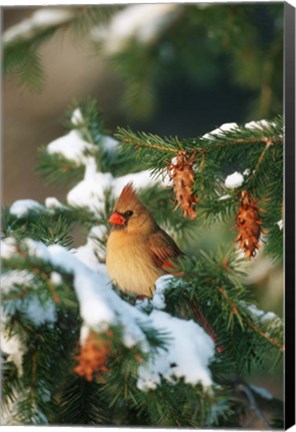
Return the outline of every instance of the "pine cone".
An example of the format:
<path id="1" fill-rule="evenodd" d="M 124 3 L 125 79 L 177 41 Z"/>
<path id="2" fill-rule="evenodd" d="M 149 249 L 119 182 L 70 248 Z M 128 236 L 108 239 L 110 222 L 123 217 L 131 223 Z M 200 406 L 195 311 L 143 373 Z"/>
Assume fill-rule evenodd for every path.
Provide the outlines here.
<path id="1" fill-rule="evenodd" d="M 256 255 L 256 251 L 260 248 L 259 242 L 260 234 L 264 232 L 261 228 L 262 221 L 261 223 L 259 216 L 259 209 L 257 205 L 256 206 L 257 201 L 251 199 L 249 192 L 246 190 L 241 191 L 241 197 L 240 208 L 238 212 L 237 211 L 236 221 L 238 232 L 235 242 L 240 242 L 239 247 L 244 250 L 246 256 L 250 259 Z"/>
<path id="2" fill-rule="evenodd" d="M 79 363 L 74 370 L 77 374 L 84 377 L 89 381 L 93 381 L 93 375 L 108 371 L 108 369 L 105 364 L 110 354 L 111 350 L 110 343 L 95 333 L 91 332 L 85 343 L 81 348 L 80 353 L 76 358 Z"/>
<path id="3" fill-rule="evenodd" d="M 195 152 L 189 157 L 186 151 L 179 151 L 176 158 L 176 163 L 172 162 L 168 169 L 171 171 L 170 178 L 173 180 L 174 190 L 176 197 L 176 205 L 175 209 L 181 207 L 182 211 L 182 215 L 187 216 L 192 220 L 196 218 L 197 214 L 194 206 L 198 203 L 199 199 L 192 191 L 192 187 L 194 183 L 194 173 L 192 167 L 192 165 L 195 160 Z"/>

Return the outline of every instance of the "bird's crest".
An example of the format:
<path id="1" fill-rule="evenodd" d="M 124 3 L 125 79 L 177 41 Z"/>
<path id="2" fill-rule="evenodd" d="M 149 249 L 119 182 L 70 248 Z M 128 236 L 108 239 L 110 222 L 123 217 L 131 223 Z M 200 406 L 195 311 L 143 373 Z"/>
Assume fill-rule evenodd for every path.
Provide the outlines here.
<path id="1" fill-rule="evenodd" d="M 115 209 L 120 210 L 126 208 L 127 206 L 131 207 L 132 206 L 133 207 L 141 203 L 133 187 L 133 183 L 131 182 L 130 182 L 123 188 L 121 193 L 115 205 Z"/>

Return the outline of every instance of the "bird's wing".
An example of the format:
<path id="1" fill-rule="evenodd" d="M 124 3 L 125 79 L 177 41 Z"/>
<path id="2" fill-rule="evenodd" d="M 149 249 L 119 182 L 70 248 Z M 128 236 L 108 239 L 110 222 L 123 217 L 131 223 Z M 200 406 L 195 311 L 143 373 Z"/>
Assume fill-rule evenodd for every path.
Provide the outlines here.
<path id="1" fill-rule="evenodd" d="M 148 246 L 152 254 L 152 257 L 156 265 L 161 268 L 168 273 L 174 274 L 178 276 L 182 275 L 174 272 L 174 265 L 172 262 L 173 259 L 179 256 L 184 255 L 182 251 L 178 247 L 174 241 L 166 232 L 160 229 L 154 233 L 149 236 Z"/>

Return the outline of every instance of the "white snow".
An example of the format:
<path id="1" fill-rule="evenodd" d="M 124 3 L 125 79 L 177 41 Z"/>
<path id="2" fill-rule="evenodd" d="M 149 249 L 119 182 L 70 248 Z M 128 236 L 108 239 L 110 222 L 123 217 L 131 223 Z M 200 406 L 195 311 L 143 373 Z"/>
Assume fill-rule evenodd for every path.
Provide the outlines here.
<path id="1" fill-rule="evenodd" d="M 95 271 L 99 271 L 100 267 L 100 260 L 101 262 L 105 261 L 105 248 L 99 240 L 107 240 L 107 227 L 104 225 L 93 226 L 88 236 L 86 244 L 79 247 L 75 250 L 73 252 L 77 258 L 81 261 L 88 267 Z"/>
<path id="2" fill-rule="evenodd" d="M 86 208 L 96 214 L 104 209 L 104 191 L 110 188 L 111 184 L 113 180 L 113 176 L 109 173 L 104 173 L 94 172 L 91 179 L 90 173 L 88 169 L 87 177 L 89 178 L 84 179 L 80 182 L 72 189 L 68 192 L 67 196 L 67 200 L 68 204 L 74 207 L 82 207 Z"/>
<path id="3" fill-rule="evenodd" d="M 203 135 L 203 138 L 210 140 L 215 138 L 215 136 L 219 136 L 223 135 L 223 131 L 224 132 L 232 131 L 238 128 L 238 124 L 236 123 L 225 123 L 220 126 L 220 127 L 213 130 Z"/>
<path id="4" fill-rule="evenodd" d="M 24 217 L 29 214 L 30 211 L 40 212 L 44 212 L 44 207 L 38 202 L 34 200 L 30 199 L 25 199 L 21 200 L 18 200 L 13 203 L 10 208 L 10 213 L 15 216 L 19 218 Z"/>
<path id="5" fill-rule="evenodd" d="M 264 119 L 262 120 L 256 121 L 252 121 L 245 124 L 245 128 L 252 130 L 257 129 L 262 130 L 264 127 L 275 126 L 275 123 Z"/>
<path id="6" fill-rule="evenodd" d="M 104 51 L 109 54 L 113 55 L 122 51 L 127 47 L 131 39 L 136 39 L 139 43 L 148 44 L 153 42 L 159 35 L 163 31 L 175 20 L 180 9 L 179 5 L 173 4 L 140 4 L 138 5 L 129 5 L 123 10 L 114 15 L 108 26 L 100 26 L 92 32 L 93 39 L 103 43 Z"/>
<path id="7" fill-rule="evenodd" d="M 34 240 L 29 238 L 26 238 L 24 242 L 25 245 L 28 249 L 29 254 L 34 255 L 39 258 L 44 260 L 48 260 L 48 249 L 46 245 L 39 241 Z"/>
<path id="8" fill-rule="evenodd" d="M 125 175 L 120 177 L 114 178 L 113 183 L 112 181 L 112 186 L 115 196 L 118 196 L 121 192 L 123 188 L 127 183 L 132 182 L 135 188 L 135 189 L 148 187 L 149 186 L 153 186 L 160 183 L 161 182 L 153 177 L 150 170 L 146 170 L 139 172 Z"/>
<path id="9" fill-rule="evenodd" d="M 61 285 L 63 281 L 63 280 L 60 274 L 56 272 L 52 271 L 54 272 L 51 272 L 50 277 L 51 282 L 55 285 Z"/>
<path id="10" fill-rule="evenodd" d="M 149 317 L 152 320 L 154 328 L 164 331 L 168 334 L 167 350 L 159 348 L 155 356 L 150 356 L 147 362 L 140 365 L 138 372 L 139 376 L 137 387 L 143 391 L 156 388 L 161 381 L 161 376 L 167 380 L 173 382 L 175 377 L 178 378 L 184 377 L 185 382 L 193 385 L 200 383 L 205 387 L 211 386 L 212 382 L 211 373 L 208 367 L 209 362 L 214 354 L 214 344 L 212 340 L 202 328 L 192 320 L 186 321 L 172 316 L 162 311 L 153 310 Z"/>
<path id="11" fill-rule="evenodd" d="M 227 194 L 225 195 L 219 196 L 218 201 L 222 201 L 227 200 L 231 198 L 231 195 Z"/>
<path id="12" fill-rule="evenodd" d="M 16 253 L 16 240 L 12 237 L 8 237 L 2 240 L 1 241 L 1 258 L 4 259 L 9 259 L 13 257 Z"/>
<path id="13" fill-rule="evenodd" d="M 249 176 L 251 172 L 252 171 L 248 168 L 244 170 L 243 175 L 245 176 Z"/>
<path id="14" fill-rule="evenodd" d="M 238 172 L 234 172 L 233 174 L 227 176 L 225 180 L 225 186 L 228 188 L 233 189 L 239 187 L 243 184 L 244 180 L 244 178 L 242 174 Z"/>
<path id="15" fill-rule="evenodd" d="M 32 291 L 24 297 L 24 299 L 17 298 L 13 301 L 7 301 L 5 313 L 3 317 L 4 319 L 11 314 L 15 313 L 15 309 L 19 311 L 23 314 L 37 326 L 46 323 L 51 324 L 56 321 L 56 311 L 55 306 L 51 299 L 46 299 L 46 301 L 41 302 L 34 291 L 36 285 L 34 281 L 34 275 L 26 270 L 11 270 L 1 275 L 1 289 L 2 293 L 8 293 L 15 288 L 19 286 L 24 287 L 31 287 Z"/>
<path id="16" fill-rule="evenodd" d="M 269 400 L 273 399 L 273 395 L 266 389 L 261 387 L 259 387 L 255 385 L 251 385 L 251 388 L 258 394 L 262 397 Z"/>
<path id="17" fill-rule="evenodd" d="M 20 285 L 24 285 L 29 286 L 27 285 L 32 284 L 34 278 L 33 274 L 26 270 L 11 270 L 6 272 L 1 275 L 1 292 L 3 293 L 7 293 L 15 286 Z"/>
<path id="18" fill-rule="evenodd" d="M 28 39 L 32 37 L 41 29 L 54 26 L 57 26 L 72 19 L 74 15 L 74 11 L 69 9 L 55 8 L 42 8 L 33 13 L 31 17 L 27 19 L 23 20 L 19 23 L 9 28 L 3 35 L 3 43 L 9 43 L 20 38 L 24 39 Z"/>
<path id="19" fill-rule="evenodd" d="M 115 151 L 118 146 L 119 142 L 113 138 L 105 135 L 102 135 L 100 141 L 100 146 L 102 146 L 106 152 L 110 153 Z"/>
<path id="20" fill-rule="evenodd" d="M 19 377 L 23 372 L 22 364 L 23 356 L 26 352 L 26 348 L 22 342 L 17 334 L 15 334 L 8 336 L 7 332 L 1 327 L 0 337 L 1 345 L 1 351 L 8 354 L 8 361 L 14 362 L 18 370 Z"/>
<path id="21" fill-rule="evenodd" d="M 26 315 L 37 327 L 45 323 L 49 324 L 53 324 L 57 318 L 55 305 L 52 300 L 48 299 L 45 303 L 41 303 L 39 299 L 35 296 L 29 299 L 31 300 L 28 303 L 24 302 L 22 310 Z"/>
<path id="22" fill-rule="evenodd" d="M 160 184 L 160 181 L 152 177 L 150 170 L 142 171 L 137 173 L 129 174 L 119 177 L 114 177 L 109 173 L 105 173 L 97 172 L 92 160 L 90 159 L 86 169 L 85 178 L 75 186 L 73 189 L 68 192 L 67 199 L 68 204 L 75 207 L 84 207 L 96 214 L 103 210 L 105 206 L 105 202 L 104 197 L 107 190 L 112 190 L 115 196 L 119 196 L 124 186 L 129 182 L 133 182 L 135 189 L 158 184 Z"/>
<path id="23" fill-rule="evenodd" d="M 46 208 L 51 209 L 61 208 L 65 208 L 65 206 L 58 200 L 54 197 L 47 197 L 45 200 L 45 204 Z"/>
<path id="24" fill-rule="evenodd" d="M 32 16 L 33 23 L 34 25 L 43 26 L 51 26 L 58 25 L 62 23 L 71 19 L 74 15 L 74 11 L 69 9 L 55 8 L 49 9 L 51 8 L 44 8 L 36 11 Z"/>
<path id="25" fill-rule="evenodd" d="M 172 280 L 175 279 L 172 275 L 165 275 L 158 278 L 155 283 L 155 291 L 153 292 L 153 296 L 151 300 L 151 303 L 154 308 L 159 309 L 164 309 L 166 306 L 165 299 L 165 295 L 164 297 L 165 292 L 171 285 Z"/>
<path id="26" fill-rule="evenodd" d="M 76 163 L 78 165 L 86 163 L 87 157 L 85 154 L 86 152 L 91 153 L 95 153 L 97 150 L 96 146 L 83 140 L 78 130 L 72 130 L 67 134 L 58 138 L 48 144 L 47 149 L 48 154 L 60 154 L 65 158 Z"/>
<path id="27" fill-rule="evenodd" d="M 261 310 L 255 305 L 247 305 L 243 302 L 241 302 L 242 305 L 247 308 L 247 309 L 255 318 L 259 319 L 260 323 L 263 324 L 268 323 L 269 327 L 272 328 L 281 327 L 283 324 L 281 319 L 273 312 L 266 312 L 262 310 Z"/>
<path id="28" fill-rule="evenodd" d="M 84 121 L 80 108 L 76 108 L 73 112 L 71 117 L 71 121 L 73 125 L 78 126 L 82 124 L 83 124 Z"/>
<path id="29" fill-rule="evenodd" d="M 283 224 L 284 224 L 282 219 L 277 222 L 276 223 L 281 231 L 282 229 L 283 231 Z"/>

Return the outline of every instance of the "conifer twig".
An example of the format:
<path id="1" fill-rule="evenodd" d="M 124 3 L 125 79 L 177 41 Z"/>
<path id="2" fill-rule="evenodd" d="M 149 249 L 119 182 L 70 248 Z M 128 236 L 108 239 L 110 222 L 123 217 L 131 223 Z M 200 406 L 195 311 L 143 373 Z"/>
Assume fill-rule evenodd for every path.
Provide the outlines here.
<path id="1" fill-rule="evenodd" d="M 239 314 L 244 322 L 253 330 L 257 333 L 262 337 L 264 338 L 273 345 L 277 347 L 282 351 L 286 350 L 285 349 L 285 346 L 277 340 L 271 337 L 267 334 L 261 330 L 253 323 L 243 316 L 242 317 L 239 313 L 238 308 L 234 303 L 229 297 L 224 289 L 220 287 L 216 287 L 216 288 L 225 299 L 232 308 L 234 314 Z"/>
<path id="2" fill-rule="evenodd" d="M 168 148 L 164 146 L 159 146 L 155 144 L 151 144 L 140 141 L 133 140 L 130 138 L 121 138 L 121 141 L 127 143 L 132 144 L 136 146 L 139 146 L 152 148 L 158 150 L 165 151 L 169 151 L 175 153 L 176 153 L 180 150 L 176 149 Z"/>
<path id="3" fill-rule="evenodd" d="M 237 139 L 220 142 L 213 143 L 211 147 L 207 148 L 207 151 L 215 150 L 218 147 L 224 147 L 238 144 L 259 143 L 266 143 L 267 149 L 272 144 L 278 143 L 282 143 L 282 139 L 277 137 L 272 138 L 264 136 L 265 137 L 241 138 L 237 138 Z M 120 140 L 126 143 L 131 144 L 137 147 L 146 147 L 157 150 L 170 152 L 177 153 L 180 149 L 175 149 L 162 146 L 155 144 L 148 143 L 134 139 L 130 138 L 122 138 L 121 136 Z M 204 152 L 206 148 L 202 147 L 195 147 L 193 151 L 200 151 Z M 262 158 L 265 157 L 263 153 Z"/>
<path id="4" fill-rule="evenodd" d="M 255 169 L 255 173 L 256 173 L 260 165 L 261 164 L 268 149 L 273 143 L 271 139 L 270 138 L 266 138 L 266 144 L 258 159 Z"/>
<path id="5" fill-rule="evenodd" d="M 282 139 L 278 137 L 270 138 L 272 137 L 268 137 L 264 136 L 266 137 L 243 138 L 239 138 L 232 140 L 225 141 L 220 143 L 215 143 L 215 146 L 220 147 L 231 145 L 241 144 L 256 143 L 269 143 L 269 145 L 277 143 L 282 143 Z"/>

